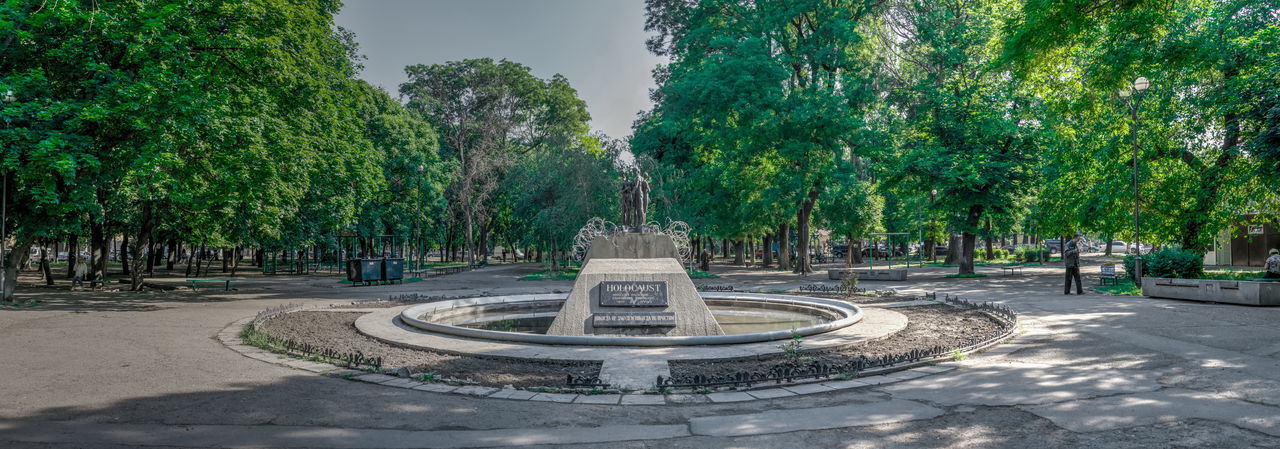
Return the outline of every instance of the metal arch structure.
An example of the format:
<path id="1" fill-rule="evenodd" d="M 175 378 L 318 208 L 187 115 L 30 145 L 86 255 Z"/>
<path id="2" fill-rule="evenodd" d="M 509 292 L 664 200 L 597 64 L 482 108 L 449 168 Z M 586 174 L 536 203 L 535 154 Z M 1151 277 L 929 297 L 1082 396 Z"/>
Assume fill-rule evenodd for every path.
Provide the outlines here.
<path id="1" fill-rule="evenodd" d="M 590 250 L 592 242 L 598 237 L 612 235 L 627 232 L 637 232 L 647 234 L 663 234 L 671 237 L 681 258 L 680 262 L 686 262 L 690 260 L 691 254 L 690 238 L 691 226 L 682 221 L 668 220 L 667 226 L 664 228 L 653 222 L 644 224 L 633 230 L 625 226 L 621 226 L 601 218 L 596 217 L 589 220 L 579 231 L 575 236 L 572 250 L 575 260 L 582 261 Z"/>

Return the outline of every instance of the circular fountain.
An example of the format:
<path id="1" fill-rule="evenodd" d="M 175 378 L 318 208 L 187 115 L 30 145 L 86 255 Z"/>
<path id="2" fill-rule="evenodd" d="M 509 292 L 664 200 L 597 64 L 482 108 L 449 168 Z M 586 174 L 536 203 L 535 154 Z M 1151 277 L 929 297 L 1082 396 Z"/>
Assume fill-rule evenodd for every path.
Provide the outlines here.
<path id="1" fill-rule="evenodd" d="M 705 292 L 700 295 L 724 333 L 720 335 L 667 336 L 555 335 L 546 333 L 570 294 L 535 294 L 468 298 L 414 306 L 404 309 L 398 316 L 401 322 L 420 330 L 464 337 L 502 341 L 557 345 L 626 346 L 675 346 L 737 344 L 790 339 L 829 332 L 855 324 L 863 318 L 863 312 L 856 306 L 837 301 L 795 296 L 746 293 Z"/>

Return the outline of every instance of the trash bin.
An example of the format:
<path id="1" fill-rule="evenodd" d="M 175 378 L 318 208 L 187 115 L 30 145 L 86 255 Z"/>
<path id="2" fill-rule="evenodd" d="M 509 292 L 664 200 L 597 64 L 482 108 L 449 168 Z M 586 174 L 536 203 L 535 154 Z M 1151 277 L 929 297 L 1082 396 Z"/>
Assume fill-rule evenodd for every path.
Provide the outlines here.
<path id="1" fill-rule="evenodd" d="M 382 261 L 378 259 L 349 259 L 347 267 L 347 279 L 354 283 L 362 283 L 376 282 L 382 279 Z"/>
<path id="2" fill-rule="evenodd" d="M 403 282 L 403 277 L 404 259 L 400 258 L 387 258 L 383 260 L 382 265 L 383 281 L 399 281 Z"/>

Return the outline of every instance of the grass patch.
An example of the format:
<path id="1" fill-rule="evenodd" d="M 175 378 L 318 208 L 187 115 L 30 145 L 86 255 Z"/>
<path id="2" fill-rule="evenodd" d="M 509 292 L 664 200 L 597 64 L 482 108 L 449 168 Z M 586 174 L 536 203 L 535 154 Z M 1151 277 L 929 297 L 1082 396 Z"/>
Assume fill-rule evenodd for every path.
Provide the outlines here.
<path id="1" fill-rule="evenodd" d="M 695 269 L 691 269 L 688 273 L 691 279 L 710 279 L 719 278 L 719 276 L 714 274 L 699 270 Z"/>
<path id="2" fill-rule="evenodd" d="M 971 274 L 953 274 L 944 276 L 947 278 L 980 278 L 987 277 L 987 274 L 976 273 Z"/>
<path id="3" fill-rule="evenodd" d="M 1262 278 L 1266 273 L 1262 271 L 1246 271 L 1224 270 L 1215 270 L 1213 271 L 1207 271 L 1198 279 L 1221 280 L 1230 280 L 1245 281 Z"/>
<path id="4" fill-rule="evenodd" d="M 1142 294 L 1141 290 L 1131 279 L 1125 278 L 1118 279 L 1117 285 L 1102 285 L 1093 287 L 1093 290 L 1100 292 L 1118 295 L 1126 295 L 1141 296 Z"/>
<path id="5" fill-rule="evenodd" d="M 581 268 L 579 267 L 570 267 L 562 271 L 543 270 L 518 278 L 518 280 L 526 281 L 537 280 L 575 280 Z"/>

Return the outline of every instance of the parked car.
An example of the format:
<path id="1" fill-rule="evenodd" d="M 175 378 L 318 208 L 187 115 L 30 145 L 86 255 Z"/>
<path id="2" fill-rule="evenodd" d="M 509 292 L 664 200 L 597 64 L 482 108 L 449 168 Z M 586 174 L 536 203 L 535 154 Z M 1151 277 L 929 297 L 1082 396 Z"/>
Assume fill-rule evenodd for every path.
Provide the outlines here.
<path id="1" fill-rule="evenodd" d="M 1109 243 L 1111 250 L 1112 254 L 1122 254 L 1128 252 L 1128 245 L 1125 241 L 1112 241 Z"/>
<path id="2" fill-rule="evenodd" d="M 1049 250 L 1051 254 L 1054 253 L 1061 252 L 1062 244 L 1061 239 L 1045 239 L 1045 247 Z"/>

